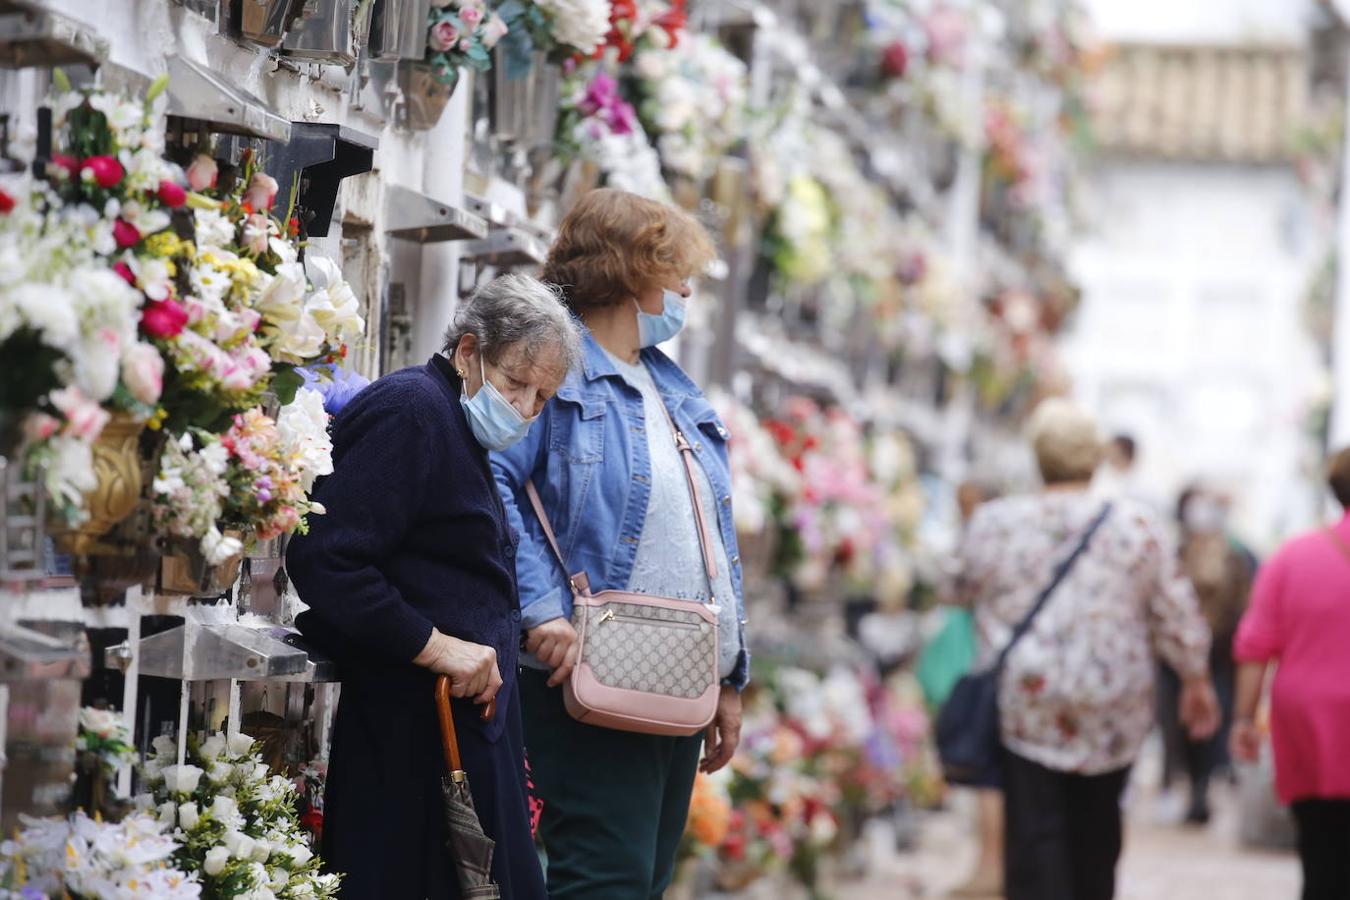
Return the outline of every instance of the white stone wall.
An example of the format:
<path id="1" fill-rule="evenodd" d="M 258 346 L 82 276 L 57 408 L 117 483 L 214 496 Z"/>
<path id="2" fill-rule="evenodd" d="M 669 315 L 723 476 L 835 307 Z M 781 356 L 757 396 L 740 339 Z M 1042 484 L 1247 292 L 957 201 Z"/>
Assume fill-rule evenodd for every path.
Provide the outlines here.
<path id="1" fill-rule="evenodd" d="M 1305 424 L 1318 379 L 1313 345 L 1303 328 L 1302 303 L 1318 246 L 1300 186 L 1289 169 L 1212 165 L 1100 161 L 1089 190 L 1092 228 L 1077 240 L 1071 264 L 1084 289 L 1083 305 L 1064 347 L 1078 395 L 1100 414 L 1107 429 L 1132 432 L 1141 443 L 1142 481 L 1160 505 L 1170 505 L 1181 485 L 1202 477 L 1233 493 L 1240 532 L 1262 547 L 1307 524 L 1316 512 L 1307 468 L 1318 452 L 1308 442 Z"/>

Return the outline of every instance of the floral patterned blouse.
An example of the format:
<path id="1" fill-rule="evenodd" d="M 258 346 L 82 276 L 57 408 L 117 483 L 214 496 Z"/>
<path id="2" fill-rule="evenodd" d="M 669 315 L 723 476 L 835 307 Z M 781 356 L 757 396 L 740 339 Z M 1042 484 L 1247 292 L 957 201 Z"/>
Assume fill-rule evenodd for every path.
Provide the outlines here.
<path id="1" fill-rule="evenodd" d="M 1089 545 L 1007 659 L 1000 685 L 1000 710 L 1004 744 L 1015 754 L 1056 770 L 1096 775 L 1124 768 L 1134 760 L 1154 721 L 1153 685 L 1155 651 L 1185 677 L 1206 672 L 1210 635 L 1189 583 L 1179 573 L 1174 546 L 1154 513 L 1137 502 L 1119 499 Z M 1065 491 L 996 500 L 979 507 L 961 544 L 957 601 L 973 607 L 980 647 L 977 665 L 989 666 L 1053 575 L 1052 569 L 1067 557 L 1103 504 L 1086 492 Z"/>

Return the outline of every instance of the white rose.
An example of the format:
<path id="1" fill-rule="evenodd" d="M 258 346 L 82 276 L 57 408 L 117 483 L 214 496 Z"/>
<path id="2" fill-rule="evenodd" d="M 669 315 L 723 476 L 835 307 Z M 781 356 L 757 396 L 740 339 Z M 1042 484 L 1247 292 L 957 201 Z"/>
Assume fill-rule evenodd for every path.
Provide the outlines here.
<path id="1" fill-rule="evenodd" d="M 266 840 L 260 839 L 255 839 L 250 856 L 258 863 L 266 862 L 271 855 L 272 849 L 270 845 Z"/>
<path id="2" fill-rule="evenodd" d="M 196 802 L 187 802 L 179 805 L 178 810 L 178 816 L 179 824 L 186 830 L 190 830 L 196 827 L 200 819 L 200 813 Z"/>
<path id="3" fill-rule="evenodd" d="M 299 318 L 308 288 L 308 281 L 303 268 L 299 263 L 283 263 L 277 266 L 276 272 L 266 284 L 253 306 L 272 322 L 291 322 Z"/>
<path id="4" fill-rule="evenodd" d="M 270 770 L 267 764 L 259 762 L 254 764 L 251 775 L 253 781 L 266 783 L 270 775 Z"/>
<path id="5" fill-rule="evenodd" d="M 216 760 L 224 751 L 226 747 L 226 740 L 223 734 L 218 733 L 214 733 L 201 744 L 198 753 L 199 757 L 204 761 L 210 762 Z M 226 448 L 220 447 L 223 451 Z"/>
<path id="6" fill-rule="evenodd" d="M 229 780 L 233 772 L 233 767 L 228 763 L 216 761 L 211 764 L 207 769 L 206 776 L 211 783 L 216 784 L 222 784 Z"/>
<path id="7" fill-rule="evenodd" d="M 229 850 L 222 846 L 215 846 L 208 851 L 203 862 L 203 869 L 208 876 L 217 876 L 222 872 L 230 856 Z"/>
<path id="8" fill-rule="evenodd" d="M 167 789 L 173 793 L 191 794 L 195 791 L 204 772 L 201 768 L 189 764 L 168 766 L 163 772 Z"/>
<path id="9" fill-rule="evenodd" d="M 110 737 L 119 726 L 120 720 L 117 714 L 113 711 L 97 709 L 92 707 L 86 707 L 80 710 L 79 719 L 80 727 L 87 731 L 104 738 Z"/>
<path id="10" fill-rule="evenodd" d="M 177 810 L 177 806 L 171 801 L 166 801 L 158 807 L 158 822 L 166 827 L 172 827 L 176 820 Z"/>
<path id="11" fill-rule="evenodd" d="M 233 798 L 222 795 L 217 795 L 213 800 L 211 811 L 212 817 L 221 822 L 226 822 L 235 818 L 238 814 L 238 807 L 237 803 Z"/>
<path id="12" fill-rule="evenodd" d="M 125 348 L 122 355 L 121 366 L 122 380 L 134 398 L 143 404 L 150 405 L 156 404 L 161 395 L 163 384 L 164 362 L 158 350 L 152 345 L 138 341 Z"/>
<path id="13" fill-rule="evenodd" d="M 177 752 L 177 741 L 171 736 L 165 735 L 161 735 L 154 738 L 152 742 L 152 748 L 154 753 L 159 756 L 175 756 Z"/>
<path id="14" fill-rule="evenodd" d="M 285 852 L 293 860 L 293 865 L 298 867 L 304 865 L 312 859 L 313 855 L 312 850 L 306 845 L 302 843 L 297 843 L 287 847 Z"/>
<path id="15" fill-rule="evenodd" d="M 243 544 L 238 538 L 224 536 L 214 523 L 201 539 L 199 548 L 208 563 L 212 565 L 218 565 L 243 552 Z"/>
<path id="16" fill-rule="evenodd" d="M 290 878 L 290 874 L 285 868 L 277 867 L 271 870 L 271 874 L 269 886 L 273 891 L 279 891 L 285 888 Z"/>
<path id="17" fill-rule="evenodd" d="M 322 348 L 327 337 L 326 331 L 308 311 L 302 311 L 298 318 L 283 325 L 280 329 L 280 335 L 274 355 L 287 362 L 300 363 L 316 357 Z"/>
<path id="18" fill-rule="evenodd" d="M 253 746 L 255 742 L 253 738 L 243 733 L 237 733 L 229 736 L 227 740 L 228 752 L 231 757 L 239 757 L 248 756 L 252 751 Z"/>
<path id="19" fill-rule="evenodd" d="M 236 831 L 230 831 L 225 836 L 223 841 L 233 857 L 242 860 L 251 860 L 254 848 L 254 840 L 249 836 Z"/>

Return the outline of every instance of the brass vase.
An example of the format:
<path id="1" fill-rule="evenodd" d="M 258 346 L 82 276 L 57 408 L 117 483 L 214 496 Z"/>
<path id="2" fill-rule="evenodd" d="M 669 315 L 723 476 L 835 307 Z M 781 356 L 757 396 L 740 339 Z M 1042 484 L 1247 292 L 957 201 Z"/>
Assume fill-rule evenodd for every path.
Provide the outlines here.
<path id="1" fill-rule="evenodd" d="M 124 412 L 116 412 L 93 445 L 93 466 L 97 481 L 96 487 L 84 496 L 88 520 L 72 529 L 58 528 L 53 535 L 59 550 L 64 553 L 82 555 L 97 552 L 102 537 L 134 511 L 141 496 L 144 480 L 139 444 L 145 424 Z"/>
<path id="2" fill-rule="evenodd" d="M 243 557 L 243 550 L 218 564 L 210 564 L 201 552 L 197 542 L 175 540 L 170 542 L 160 562 L 159 588 L 162 593 L 184 595 L 204 599 L 219 597 L 231 588 L 238 578 Z M 226 530 L 223 535 L 242 540 L 243 534 L 236 530 Z"/>

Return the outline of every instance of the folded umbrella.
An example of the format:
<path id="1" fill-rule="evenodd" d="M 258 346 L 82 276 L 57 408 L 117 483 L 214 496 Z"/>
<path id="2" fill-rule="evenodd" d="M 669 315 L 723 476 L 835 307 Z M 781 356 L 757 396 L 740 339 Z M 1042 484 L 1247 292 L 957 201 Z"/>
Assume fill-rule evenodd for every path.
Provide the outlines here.
<path id="1" fill-rule="evenodd" d="M 491 866 L 496 842 L 485 834 L 474 807 L 467 776 L 463 768 L 450 703 L 450 679 L 442 674 L 437 680 L 435 692 L 439 720 L 448 773 L 442 780 L 448 835 L 447 842 L 463 897 L 467 900 L 500 900 L 500 890 L 491 877 Z M 482 713 L 483 720 L 490 719 L 495 711 L 495 703 L 489 701 Z"/>

